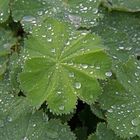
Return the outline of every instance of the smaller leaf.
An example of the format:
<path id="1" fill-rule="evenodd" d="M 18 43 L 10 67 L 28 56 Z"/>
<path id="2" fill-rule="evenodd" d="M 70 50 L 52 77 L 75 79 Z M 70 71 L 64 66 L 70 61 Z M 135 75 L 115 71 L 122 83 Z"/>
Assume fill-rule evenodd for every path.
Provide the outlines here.
<path id="1" fill-rule="evenodd" d="M 124 140 L 115 135 L 113 131 L 108 128 L 107 127 L 105 123 L 99 123 L 97 127 L 96 133 L 95 134 L 91 134 L 88 139 L 89 140 Z"/>
<path id="2" fill-rule="evenodd" d="M 140 1 L 138 0 L 122 0 L 124 1 L 120 0 L 102 0 L 105 6 L 106 6 L 110 9 L 112 10 L 127 11 L 132 12 L 136 12 L 140 11 Z"/>
<path id="3" fill-rule="evenodd" d="M 0 0 L 0 23 L 5 22 L 8 18 L 10 14 L 10 7 L 9 9 L 10 0 Z"/>

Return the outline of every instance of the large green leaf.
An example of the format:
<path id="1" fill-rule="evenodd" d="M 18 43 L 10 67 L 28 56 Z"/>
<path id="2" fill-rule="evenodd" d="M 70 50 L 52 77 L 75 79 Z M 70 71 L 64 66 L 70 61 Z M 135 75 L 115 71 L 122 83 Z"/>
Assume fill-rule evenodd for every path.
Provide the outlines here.
<path id="1" fill-rule="evenodd" d="M 139 111 L 140 105 L 140 62 L 133 59 L 131 59 L 126 63 L 122 65 L 120 62 L 118 69 L 117 67 L 116 72 L 118 81 L 111 80 L 104 88 L 104 93 L 101 97 L 100 99 L 100 103 L 101 103 L 103 108 L 108 110 L 107 117 L 109 127 L 114 130 L 116 134 L 126 138 L 128 137 L 132 137 L 136 135 L 140 136 L 139 131 L 140 133 L 140 109 Z"/>
<path id="2" fill-rule="evenodd" d="M 21 21 L 21 22 L 24 27 L 26 31 L 32 31 L 32 26 L 35 26 L 40 23 L 40 17 L 44 16 L 46 19 L 46 16 L 54 17 L 63 21 L 71 22 L 73 24 L 77 27 L 82 26 L 86 27 L 93 26 L 95 23 L 96 25 L 96 20 L 102 16 L 98 13 L 98 9 L 100 2 L 100 0 L 86 0 L 88 1 L 80 0 L 75 0 L 77 1 L 71 0 L 46 0 L 48 1 L 42 0 L 44 1 L 36 0 L 37 1 L 31 0 L 23 0 L 25 1 L 17 0 L 13 0 L 12 5 L 12 15 L 15 21 Z"/>
<path id="3" fill-rule="evenodd" d="M 123 11 L 135 12 L 140 11 L 140 1 L 138 0 L 102 0 L 104 5 L 108 7 L 110 9 L 116 10 Z"/>
<path id="4" fill-rule="evenodd" d="M 8 18 L 10 14 L 10 10 L 9 6 L 10 0 L 0 0 L 0 23 L 5 22 Z"/>
<path id="5" fill-rule="evenodd" d="M 139 29 L 140 31 L 140 18 L 135 15 L 136 14 L 117 12 L 110 12 L 112 13 L 103 10 L 104 16 L 104 17 L 94 29 L 93 27 L 93 32 L 95 32 L 100 36 L 101 36 L 104 41 L 105 47 L 106 45 L 109 49 L 109 52 L 114 62 L 113 63 L 114 67 L 116 67 L 116 63 L 118 63 L 118 61 L 127 61 L 130 55 L 134 55 L 136 56 L 140 54 L 140 37 L 139 39 L 140 34 Z"/>
<path id="6" fill-rule="evenodd" d="M 40 106 L 43 102 L 47 100 L 48 105 L 52 112 L 60 114 L 63 113 L 69 113 L 76 107 L 77 97 L 89 104 L 93 103 L 101 93 L 101 89 L 97 80 L 97 79 L 104 79 L 108 76 L 112 76 L 110 70 L 111 64 L 110 59 L 105 52 L 101 41 L 99 37 L 93 35 L 86 31 L 78 31 L 72 30 L 70 26 L 67 24 L 62 23 L 56 20 L 48 19 L 42 23 L 41 26 L 35 27 L 33 31 L 33 35 L 28 38 L 25 42 L 25 52 L 27 52 L 25 64 L 23 71 L 19 76 L 21 87 L 31 101 L 34 106 Z"/>
<path id="7" fill-rule="evenodd" d="M 75 140 L 75 137 L 73 133 L 72 133 L 67 125 L 63 125 L 59 120 L 50 120 L 48 123 L 48 117 L 40 111 L 40 112 L 33 113 L 33 109 L 30 105 L 28 101 L 25 97 L 19 97 L 13 96 L 11 87 L 8 81 L 4 81 L 0 81 L 0 139 L 3 140 L 22 140 L 20 139 L 26 140 L 30 139 L 31 140 L 39 140 L 37 139 L 44 140 L 57 140 L 59 139 L 64 140 L 66 139 L 71 140 Z"/>
<path id="8" fill-rule="evenodd" d="M 7 123 L 3 126 L 0 127 L 0 139 L 7 140 L 40 140 L 59 140 L 57 139 L 64 140 L 75 140 L 75 137 L 73 133 L 72 133 L 67 125 L 63 125 L 59 120 L 51 120 L 48 122 L 44 116 L 43 113 L 39 112 L 38 112 L 34 114 L 30 113 L 26 113 L 21 116 L 17 119 L 13 121 L 10 120 L 9 123 Z"/>

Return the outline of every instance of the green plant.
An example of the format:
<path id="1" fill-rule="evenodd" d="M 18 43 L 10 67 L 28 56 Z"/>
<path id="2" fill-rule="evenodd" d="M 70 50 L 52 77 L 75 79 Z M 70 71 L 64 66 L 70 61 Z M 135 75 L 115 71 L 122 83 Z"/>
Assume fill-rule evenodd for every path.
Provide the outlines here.
<path id="1" fill-rule="evenodd" d="M 140 83 L 140 32 L 140 0 L 59 0 L 0 0 L 0 140 L 85 140 L 139 140 L 140 138 Z"/>

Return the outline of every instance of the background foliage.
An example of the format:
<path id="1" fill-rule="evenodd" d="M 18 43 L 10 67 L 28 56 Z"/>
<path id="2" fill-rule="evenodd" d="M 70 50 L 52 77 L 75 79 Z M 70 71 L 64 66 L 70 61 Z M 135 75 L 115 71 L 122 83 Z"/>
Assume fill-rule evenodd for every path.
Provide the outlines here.
<path id="1" fill-rule="evenodd" d="M 7 140 L 75 140 L 140 140 L 140 135 L 140 60 L 140 0 L 62 0 L 0 0 L 0 139 Z"/>

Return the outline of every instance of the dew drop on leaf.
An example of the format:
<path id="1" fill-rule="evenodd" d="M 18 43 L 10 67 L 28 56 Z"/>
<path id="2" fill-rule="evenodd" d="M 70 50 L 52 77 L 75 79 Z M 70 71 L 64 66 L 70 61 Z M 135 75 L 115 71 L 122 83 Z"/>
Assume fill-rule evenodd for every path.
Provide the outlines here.
<path id="1" fill-rule="evenodd" d="M 72 78 L 74 77 L 74 73 L 69 73 L 69 77 Z"/>
<path id="2" fill-rule="evenodd" d="M 87 66 L 89 65 L 85 64 L 80 65 L 83 67 L 81 68 L 87 69 L 89 67 Z"/>
<path id="3" fill-rule="evenodd" d="M 65 107 L 62 105 L 63 106 L 59 106 L 59 110 L 64 110 Z"/>
<path id="4" fill-rule="evenodd" d="M 21 21 L 22 22 L 28 22 L 35 23 L 36 22 L 36 18 L 32 16 L 24 16 Z"/>
<path id="5" fill-rule="evenodd" d="M 111 77 L 112 76 L 112 72 L 107 72 L 104 74 L 108 77 Z"/>
<path id="6" fill-rule="evenodd" d="M 133 126 L 138 126 L 140 123 L 140 118 L 137 118 L 131 121 L 131 122 Z"/>
<path id="7" fill-rule="evenodd" d="M 24 137 L 23 140 L 28 140 L 28 138 L 26 137 Z"/>
<path id="8" fill-rule="evenodd" d="M 81 83 L 77 82 L 75 84 L 75 88 L 78 89 L 82 88 L 81 87 Z"/>
<path id="9" fill-rule="evenodd" d="M 8 115 L 7 120 L 8 122 L 12 122 L 12 118 L 9 116 Z"/>

